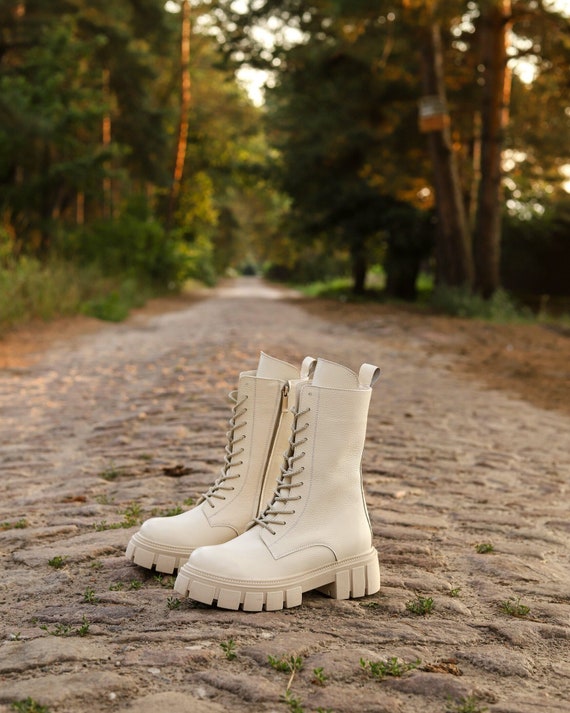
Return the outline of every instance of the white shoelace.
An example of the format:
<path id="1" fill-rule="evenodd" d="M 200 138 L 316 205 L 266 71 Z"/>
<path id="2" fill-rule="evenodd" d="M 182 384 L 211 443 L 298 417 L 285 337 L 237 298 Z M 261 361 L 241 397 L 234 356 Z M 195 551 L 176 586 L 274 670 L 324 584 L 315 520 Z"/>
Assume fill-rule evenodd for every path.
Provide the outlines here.
<path id="1" fill-rule="evenodd" d="M 238 421 L 246 412 L 246 408 L 240 409 L 247 399 L 247 395 L 238 400 L 238 390 L 229 393 L 229 397 L 234 403 L 232 410 L 232 415 L 229 421 L 230 429 L 226 434 L 227 442 L 225 448 L 224 465 L 218 478 L 210 487 L 206 493 L 202 495 L 197 504 L 206 501 L 212 507 L 216 506 L 212 499 L 226 500 L 226 496 L 221 491 L 230 491 L 234 489 L 232 485 L 226 484 L 226 481 L 239 478 L 241 473 L 230 473 L 230 467 L 242 465 L 244 461 L 238 461 L 234 462 L 234 458 L 244 452 L 244 448 L 234 449 L 236 444 L 246 438 L 245 434 L 236 437 L 236 431 L 246 425 L 246 420 Z"/>
<path id="2" fill-rule="evenodd" d="M 286 509 L 290 502 L 300 500 L 301 496 L 291 495 L 291 490 L 303 485 L 303 481 L 293 482 L 293 477 L 298 475 L 304 471 L 304 467 L 295 467 L 296 462 L 306 455 L 304 451 L 297 452 L 297 448 L 307 442 L 308 438 L 302 438 L 298 440 L 298 435 L 307 429 L 309 424 L 298 425 L 299 418 L 310 411 L 310 407 L 301 411 L 291 408 L 294 418 L 288 451 L 284 463 L 281 467 L 281 475 L 279 479 L 271 502 L 260 516 L 253 521 L 268 530 L 273 536 L 277 533 L 271 526 L 287 524 L 285 519 L 272 519 L 280 516 L 294 514 L 295 509 Z"/>

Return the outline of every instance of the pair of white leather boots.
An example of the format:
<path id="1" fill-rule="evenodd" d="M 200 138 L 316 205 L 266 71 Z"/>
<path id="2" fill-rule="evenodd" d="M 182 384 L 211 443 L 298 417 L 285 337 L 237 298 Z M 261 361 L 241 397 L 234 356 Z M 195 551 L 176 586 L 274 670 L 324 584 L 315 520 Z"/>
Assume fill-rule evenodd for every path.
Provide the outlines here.
<path id="1" fill-rule="evenodd" d="M 220 475 L 194 508 L 177 516 L 149 518 L 129 542 L 126 555 L 135 564 L 169 574 L 178 570 L 174 591 L 197 601 L 228 609 L 252 611 L 274 610 L 301 605 L 303 592 L 315 589 L 339 600 L 376 593 L 380 586 L 378 555 L 372 544 L 372 533 L 362 487 L 361 464 L 371 392 L 380 373 L 377 367 L 364 363 L 357 374 L 344 366 L 322 359 L 305 358 L 300 368 L 262 353 L 256 371 L 240 373 L 237 391 L 229 395 L 234 401 L 224 465 Z"/>

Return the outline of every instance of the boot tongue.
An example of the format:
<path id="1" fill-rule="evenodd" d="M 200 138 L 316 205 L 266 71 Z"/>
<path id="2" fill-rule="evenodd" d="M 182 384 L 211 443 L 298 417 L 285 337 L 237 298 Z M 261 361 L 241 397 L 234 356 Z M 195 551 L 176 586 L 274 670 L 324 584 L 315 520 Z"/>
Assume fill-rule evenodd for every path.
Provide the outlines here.
<path id="1" fill-rule="evenodd" d="M 261 352 L 256 373 L 256 377 L 285 380 L 299 379 L 299 370 L 292 365 Z"/>
<path id="2" fill-rule="evenodd" d="M 359 389 L 359 380 L 357 375 L 349 369 L 341 365 L 319 358 L 317 363 L 312 381 L 312 384 L 317 387 L 324 387 L 342 389 Z"/>

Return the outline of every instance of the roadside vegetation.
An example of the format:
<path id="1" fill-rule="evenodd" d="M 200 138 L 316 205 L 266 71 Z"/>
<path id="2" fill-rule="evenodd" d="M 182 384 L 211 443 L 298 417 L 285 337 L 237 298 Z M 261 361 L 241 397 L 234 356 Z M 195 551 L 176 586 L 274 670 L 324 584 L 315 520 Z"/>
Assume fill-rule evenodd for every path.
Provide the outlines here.
<path id="1" fill-rule="evenodd" d="M 189 280 L 211 285 L 227 274 L 256 274 L 297 286 L 308 294 L 346 300 L 373 299 L 411 302 L 453 315 L 503 321 L 547 319 L 568 311 L 567 265 L 570 259 L 570 135 L 567 129 L 567 14 L 557 6 L 523 0 L 501 3 L 454 1 L 428 4 L 407 0 L 374 3 L 327 0 L 307 10 L 288 0 L 261 0 L 252 7 L 230 1 L 101 0 L 96 9 L 86 0 L 33 3 L 20 0 L 0 8 L 3 32 L 0 67 L 0 336 L 20 324 L 80 313 L 118 322 L 151 297 L 179 292 Z M 252 65 L 266 74 L 267 85 L 254 103 L 238 76 Z M 266 24 L 276 31 L 271 46 L 259 41 L 258 26 Z M 299 34 L 279 30 L 296 26 Z"/>

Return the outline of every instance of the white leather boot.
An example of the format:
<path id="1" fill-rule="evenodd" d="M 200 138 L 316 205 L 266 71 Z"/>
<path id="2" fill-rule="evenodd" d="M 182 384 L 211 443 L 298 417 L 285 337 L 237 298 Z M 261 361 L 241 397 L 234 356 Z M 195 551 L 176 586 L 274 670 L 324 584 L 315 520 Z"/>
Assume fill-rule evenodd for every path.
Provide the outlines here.
<path id="1" fill-rule="evenodd" d="M 288 407 L 289 390 L 307 379 L 314 369 L 315 360 L 309 357 L 304 360 L 300 370 L 290 364 L 261 353 L 257 370 L 240 374 L 237 390 L 229 394 L 234 403 L 228 434 L 224 466 L 219 477 L 190 511 L 172 517 L 155 517 L 146 521 L 131 539 L 126 550 L 126 557 L 136 564 L 150 569 L 154 566 L 158 572 L 171 573 L 187 560 L 193 550 L 199 546 L 223 543 L 239 535 L 263 512 L 270 501 L 280 475 L 283 453 L 287 450 L 293 416 Z"/>
<path id="2" fill-rule="evenodd" d="M 198 601 L 229 609 L 242 608 L 249 611 L 276 610 L 301 604 L 303 592 L 315 589 L 338 599 L 368 595 L 378 591 L 380 584 L 378 556 L 372 544 L 372 533 L 362 487 L 361 464 L 372 387 L 379 375 L 379 368 L 368 364 L 363 364 L 358 375 L 340 365 L 319 358 L 312 382 L 299 385 L 290 442 L 291 448 L 282 468 L 282 473 L 271 504 L 245 533 L 223 545 L 197 548 L 179 572 L 175 585 L 175 591 Z"/>

